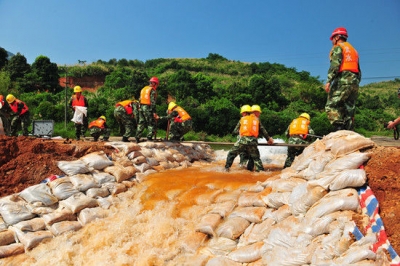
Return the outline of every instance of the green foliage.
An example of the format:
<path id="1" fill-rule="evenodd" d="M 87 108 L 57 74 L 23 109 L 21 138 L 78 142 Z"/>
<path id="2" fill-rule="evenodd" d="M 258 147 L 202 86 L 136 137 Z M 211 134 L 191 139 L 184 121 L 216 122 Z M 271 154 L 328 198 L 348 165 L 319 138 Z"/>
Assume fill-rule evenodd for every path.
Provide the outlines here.
<path id="1" fill-rule="evenodd" d="M 0 70 L 1 70 L 7 65 L 8 61 L 8 54 L 6 50 L 4 48 L 0 47 Z"/>
<path id="2" fill-rule="evenodd" d="M 8 72 L 2 70 L 1 72 L 0 70 L 0 94 L 3 95 L 7 95 L 8 92 L 11 84 L 11 80 L 9 75 Z"/>

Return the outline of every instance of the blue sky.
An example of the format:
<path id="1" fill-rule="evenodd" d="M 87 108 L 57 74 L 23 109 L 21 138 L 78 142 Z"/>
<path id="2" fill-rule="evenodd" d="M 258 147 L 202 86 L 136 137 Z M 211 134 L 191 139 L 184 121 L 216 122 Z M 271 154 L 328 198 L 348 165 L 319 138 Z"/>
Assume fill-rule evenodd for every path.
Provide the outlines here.
<path id="1" fill-rule="evenodd" d="M 362 85 L 378 81 L 400 78 L 400 0 L 338 0 L 334 1 L 318 0 L 250 0 L 246 1 L 232 0 L 117 0 L 113 1 L 97 0 L 0 0 L 0 46 L 13 53 L 21 52 L 31 65 L 39 54 L 49 57 L 51 61 L 60 65 L 74 65 L 80 60 L 90 63 L 99 60 L 122 59 L 143 61 L 159 58 L 205 58 L 210 53 L 216 53 L 228 59 L 244 62 L 265 62 L 278 63 L 304 71 L 325 81 L 329 63 L 328 55 L 332 44 L 329 39 L 331 33 L 336 27 L 345 26 L 349 33 L 349 42 L 358 50 L 363 74 Z"/>

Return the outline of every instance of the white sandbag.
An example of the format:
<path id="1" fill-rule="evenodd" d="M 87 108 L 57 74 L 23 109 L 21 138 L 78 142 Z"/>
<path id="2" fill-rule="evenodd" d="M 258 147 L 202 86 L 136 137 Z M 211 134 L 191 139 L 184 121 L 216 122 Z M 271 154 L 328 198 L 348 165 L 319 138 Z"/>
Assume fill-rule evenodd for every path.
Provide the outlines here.
<path id="1" fill-rule="evenodd" d="M 154 150 L 154 153 L 153 158 L 160 162 L 162 161 L 166 161 L 171 162 L 175 161 L 175 159 L 170 151 L 166 150 L 165 151 L 161 150 Z"/>
<path id="2" fill-rule="evenodd" d="M 296 242 L 296 238 L 291 235 L 291 233 L 295 234 L 296 232 L 289 230 L 287 230 L 278 226 L 272 229 L 271 230 L 266 240 L 265 239 L 265 243 L 269 245 L 269 246 L 282 248 L 293 247 Z"/>
<path id="3" fill-rule="evenodd" d="M 82 209 L 86 208 L 90 208 L 97 207 L 98 205 L 97 201 L 94 199 L 87 196 L 84 193 L 80 192 L 71 196 L 65 200 L 60 201 L 59 204 L 60 207 L 64 207 L 70 209 L 73 213 L 77 213 L 81 211 Z"/>
<path id="4" fill-rule="evenodd" d="M 334 171 L 324 171 L 321 173 L 317 174 L 316 178 L 315 179 L 308 182 L 309 185 L 312 186 L 316 186 L 324 188 L 326 190 L 328 190 L 331 183 L 333 182 L 337 175 L 341 173 L 342 172 Z"/>
<path id="5" fill-rule="evenodd" d="M 69 178 L 75 189 L 76 189 L 81 192 L 84 192 L 91 188 L 99 188 L 101 185 L 96 181 L 92 175 L 84 174 L 77 174 L 69 177 Z"/>
<path id="6" fill-rule="evenodd" d="M 146 147 L 141 147 L 140 151 L 142 156 L 146 157 L 144 158 L 149 158 L 153 156 L 154 154 L 154 149 L 144 148 Z M 138 157 L 137 155 L 136 157 Z"/>
<path id="7" fill-rule="evenodd" d="M 20 192 L 19 195 L 22 198 L 27 202 L 31 204 L 37 203 L 41 203 L 42 205 L 47 206 L 53 205 L 53 204 L 58 202 L 58 198 L 53 195 L 49 186 L 48 187 L 45 183 L 41 183 L 41 184 L 34 185 L 27 188 Z"/>
<path id="8" fill-rule="evenodd" d="M 32 232 L 26 231 L 28 232 L 24 232 L 14 227 L 10 227 L 15 233 L 20 243 L 21 242 L 24 246 L 26 251 L 32 249 L 37 246 L 42 242 L 53 238 L 53 234 L 49 231 L 45 230 Z"/>
<path id="9" fill-rule="evenodd" d="M 102 187 L 106 187 L 109 191 L 111 195 L 116 195 L 123 192 L 127 191 L 127 190 L 126 186 L 120 183 L 106 183 L 102 184 Z"/>
<path id="10" fill-rule="evenodd" d="M 75 106 L 74 109 L 75 110 L 74 113 L 73 118 L 70 120 L 76 124 L 83 124 L 83 120 L 87 115 L 87 107 L 79 106 Z"/>
<path id="11" fill-rule="evenodd" d="M 104 187 L 99 187 L 101 188 L 91 188 L 86 191 L 86 195 L 89 197 L 93 198 L 106 197 L 110 195 L 110 193 L 108 189 Z"/>
<path id="12" fill-rule="evenodd" d="M 85 225 L 93 221 L 98 219 L 102 219 L 106 217 L 106 213 L 103 208 L 97 207 L 95 208 L 88 208 L 84 209 L 79 213 L 78 217 L 78 221 L 83 225 Z"/>
<path id="13" fill-rule="evenodd" d="M 228 201 L 222 202 L 221 203 L 217 203 L 216 206 L 208 213 L 218 214 L 222 217 L 224 218 L 225 217 L 233 211 L 233 210 L 236 206 L 236 202 L 232 200 Z"/>
<path id="14" fill-rule="evenodd" d="M 228 254 L 228 258 L 238 262 L 244 263 L 248 263 L 256 261 L 262 258 L 262 251 L 264 244 L 263 242 L 259 242 L 243 247 L 241 247 L 236 250 L 235 250 Z"/>
<path id="15" fill-rule="evenodd" d="M 299 178 L 290 178 L 286 179 L 279 179 L 271 180 L 269 179 L 263 183 L 267 189 L 269 186 L 272 190 L 272 192 L 290 192 L 294 189 L 293 188 L 302 183 L 306 183 L 306 180 Z"/>
<path id="16" fill-rule="evenodd" d="M 160 164 L 159 161 L 155 160 L 157 159 L 151 158 L 146 158 L 147 164 L 148 164 L 152 167 L 154 166 L 158 166 Z"/>
<path id="17" fill-rule="evenodd" d="M 214 257 L 209 260 L 205 266 L 242 266 L 242 263 L 236 262 L 232 260 L 225 257 Z"/>
<path id="18" fill-rule="evenodd" d="M 70 180 L 69 176 L 64 176 L 66 177 L 59 178 L 51 182 L 47 183 L 50 188 L 51 188 L 52 194 L 58 198 L 59 200 L 63 200 L 73 195 L 74 194 L 79 193 L 79 190 L 76 189 Z"/>
<path id="19" fill-rule="evenodd" d="M 8 226 L 7 225 L 4 221 L 2 217 L 0 215 L 0 232 L 6 230 L 7 230 Z"/>
<path id="20" fill-rule="evenodd" d="M 131 152 L 127 155 L 128 159 L 132 160 L 140 156 L 141 156 L 145 157 L 141 151 L 137 150 L 138 151 L 133 151 Z"/>
<path id="21" fill-rule="evenodd" d="M 246 191 L 240 194 L 238 201 L 238 206 L 244 207 L 249 206 L 261 207 L 266 206 L 266 204 L 263 199 L 263 197 L 266 197 L 271 193 L 272 189 L 270 188 L 265 188 L 263 191 L 259 192 L 250 192 Z"/>
<path id="22" fill-rule="evenodd" d="M 246 246 L 263 240 L 266 239 L 270 231 L 276 223 L 273 219 L 269 218 L 267 218 L 262 222 L 257 224 L 253 223 L 248 227 L 240 237 L 239 240 L 238 247 Z"/>
<path id="23" fill-rule="evenodd" d="M 73 231 L 77 231 L 82 228 L 82 226 L 80 222 L 76 221 L 64 221 L 53 224 L 49 228 L 50 232 L 56 236 L 58 236 L 64 233 Z"/>
<path id="24" fill-rule="evenodd" d="M 190 159 L 188 157 L 183 155 L 179 153 L 176 153 L 171 156 L 173 156 L 173 160 L 178 162 L 182 162 Z"/>
<path id="25" fill-rule="evenodd" d="M 342 157 L 338 158 L 332 162 L 326 165 L 324 172 L 327 171 L 332 171 L 332 172 L 336 171 L 338 172 L 351 169 L 356 169 L 370 158 L 370 155 L 365 153 L 355 152 L 350 154 L 349 154 Z"/>
<path id="26" fill-rule="evenodd" d="M 242 191 L 238 190 L 234 190 L 232 191 L 227 191 L 220 194 L 216 197 L 215 202 L 217 203 L 227 201 L 232 201 L 237 202 L 239 197 L 242 193 Z"/>
<path id="27" fill-rule="evenodd" d="M 281 193 L 271 193 L 266 196 L 262 197 L 262 199 L 267 206 L 271 208 L 277 209 L 283 205 L 288 204 L 289 204 L 289 199 L 291 192 L 283 192 Z"/>
<path id="28" fill-rule="evenodd" d="M 6 223 L 6 224 L 11 225 L 15 224 L 21 221 L 28 220 L 33 218 L 37 215 L 31 213 L 27 207 L 27 203 L 22 199 L 20 198 L 15 194 L 0 199 L 0 213 L 3 219 Z"/>
<path id="29" fill-rule="evenodd" d="M 124 167 L 132 166 L 134 165 L 132 161 L 130 160 L 125 156 L 121 157 L 118 157 L 115 161 L 115 163 Z"/>
<path id="30" fill-rule="evenodd" d="M 337 139 L 333 142 L 331 146 L 331 150 L 334 156 L 338 157 L 354 152 L 373 147 L 375 144 L 372 140 L 361 135 L 357 134 L 353 135 L 348 135 Z"/>
<path id="31" fill-rule="evenodd" d="M 315 186 L 309 184 L 313 181 L 309 181 L 308 184 L 306 183 L 301 184 L 294 188 L 289 198 L 289 204 L 291 212 L 295 215 L 304 215 L 308 211 L 310 207 L 324 196 L 328 192 L 322 187 L 317 185 Z"/>
<path id="32" fill-rule="evenodd" d="M 104 172 L 108 173 L 114 176 L 115 177 L 117 182 L 119 183 L 123 181 L 133 177 L 137 171 L 135 167 L 134 166 L 124 167 L 123 167 L 119 165 L 114 165 L 112 166 L 106 167 L 104 170 Z"/>
<path id="33" fill-rule="evenodd" d="M 131 142 L 121 142 L 117 141 L 119 142 L 108 142 L 103 145 L 108 146 L 110 146 L 114 148 L 120 157 L 125 156 L 133 151 L 137 151 L 142 149 L 141 148 L 138 144 Z"/>
<path id="34" fill-rule="evenodd" d="M 197 205 L 204 205 L 209 206 L 214 203 L 215 199 L 219 194 L 223 192 L 223 190 L 222 189 L 212 190 L 214 189 L 210 190 L 204 191 L 196 196 L 194 200 Z"/>
<path id="35" fill-rule="evenodd" d="M 16 242 L 15 239 L 14 232 L 11 230 L 8 230 L 0 232 L 0 246 L 8 245 Z"/>
<path id="36" fill-rule="evenodd" d="M 138 172 L 143 173 L 148 170 L 151 169 L 152 169 L 150 165 L 146 163 L 141 163 L 140 165 L 136 165 L 134 166 L 137 170 Z"/>
<path id="37" fill-rule="evenodd" d="M 90 170 L 89 168 L 84 161 L 83 161 L 79 159 L 78 160 L 72 161 L 58 161 L 57 164 L 58 168 L 64 172 L 66 174 L 70 176 L 72 175 L 79 174 L 84 174 L 89 172 Z"/>
<path id="38" fill-rule="evenodd" d="M 313 161 L 311 161 L 308 167 L 301 172 L 302 175 L 304 179 L 308 180 L 312 180 L 316 178 L 317 174 L 321 173 L 324 169 L 326 165 L 334 159 L 334 156 L 331 151 L 320 151 L 318 155 L 314 157 Z"/>
<path id="39" fill-rule="evenodd" d="M 73 221 L 75 221 L 77 218 L 75 214 L 69 209 L 65 208 L 60 208 L 55 211 L 51 213 L 43 215 L 42 217 L 46 225 L 51 225 L 55 223 L 68 220 Z"/>
<path id="40" fill-rule="evenodd" d="M 334 180 L 333 180 L 329 186 L 330 191 L 331 190 L 337 190 L 350 187 L 359 187 L 363 186 L 366 182 L 366 174 L 364 170 L 365 169 L 349 169 L 351 170 L 344 171 L 337 175 Z"/>
<path id="41" fill-rule="evenodd" d="M 29 231 L 33 232 L 36 231 L 45 230 L 46 226 L 45 222 L 43 218 L 33 218 L 33 219 L 25 221 L 22 221 L 14 225 L 12 225 L 16 228 L 17 228 L 22 231 Z"/>
<path id="42" fill-rule="evenodd" d="M 102 184 L 110 182 L 116 182 L 116 178 L 112 175 L 108 173 L 102 172 L 95 170 L 96 171 L 92 171 L 91 173 L 93 177 L 97 182 L 97 183 Z"/>
<path id="43" fill-rule="evenodd" d="M 229 252 L 236 249 L 237 245 L 236 241 L 228 238 L 222 237 L 213 237 L 215 238 L 211 238 L 207 245 L 208 252 L 215 256 L 224 256 L 228 255 Z M 202 253 L 205 253 L 204 249 Z"/>
<path id="44" fill-rule="evenodd" d="M 195 231 L 204 233 L 205 234 L 212 236 L 215 236 L 215 229 L 218 227 L 222 220 L 222 218 L 220 215 L 211 213 L 209 213 L 204 215 L 203 215 L 199 224 L 196 226 Z"/>
<path id="45" fill-rule="evenodd" d="M 209 236 L 200 232 L 190 231 L 184 233 L 183 237 L 180 237 L 179 245 L 178 250 L 179 248 L 181 254 L 189 254 L 187 253 L 193 254 L 197 254 L 201 255 L 197 252 L 206 241 L 208 237 Z M 179 265 L 187 265 L 185 264 L 176 264 Z M 205 262 L 202 264 L 198 264 L 202 266 Z"/>
<path id="46" fill-rule="evenodd" d="M 57 203 L 50 206 L 36 206 L 33 204 L 28 204 L 27 207 L 30 212 L 37 215 L 41 216 L 45 214 L 51 213 L 56 210 L 58 206 Z"/>
<path id="47" fill-rule="evenodd" d="M 4 258 L 20 254 L 24 253 L 25 251 L 24 245 L 21 243 L 16 243 L 12 244 L 3 246 L 0 246 L 0 258 Z"/>
<path id="48" fill-rule="evenodd" d="M 114 165 L 113 164 L 113 163 L 107 156 L 104 151 L 96 151 L 98 152 L 93 152 L 89 154 L 87 154 L 80 158 L 83 161 L 90 167 L 97 170 L 101 170 L 108 166 Z"/>
<path id="49" fill-rule="evenodd" d="M 133 159 L 132 158 L 132 163 L 135 165 L 140 165 L 144 163 L 147 163 L 147 160 L 145 156 L 139 156 L 137 157 Z"/>
<path id="50" fill-rule="evenodd" d="M 241 217 L 232 217 L 234 218 L 230 218 L 221 224 L 218 228 L 216 232 L 219 237 L 224 237 L 232 239 L 232 240 L 238 238 L 245 230 L 250 224 L 251 223 L 247 220 Z"/>
<path id="51" fill-rule="evenodd" d="M 275 210 L 273 208 L 271 212 L 265 212 L 265 213 L 262 218 L 262 220 L 266 219 L 267 218 L 273 219 L 276 223 L 278 223 L 282 221 L 291 215 L 292 215 L 290 208 L 288 205 L 284 205 Z"/>
<path id="52" fill-rule="evenodd" d="M 207 262 L 209 258 L 207 255 L 201 254 L 191 254 L 195 252 L 189 252 L 190 254 L 184 253 L 186 252 L 182 252 L 179 254 L 173 259 L 172 264 L 175 265 L 187 266 L 194 265 L 205 265 Z M 183 247 L 181 248 L 185 251 L 187 250 Z"/>
<path id="53" fill-rule="evenodd" d="M 99 207 L 100 207 L 104 209 L 109 209 L 111 207 L 112 203 L 112 201 L 108 199 L 109 197 L 105 198 L 98 198 L 96 199 L 98 203 Z"/>
<path id="54" fill-rule="evenodd" d="M 355 246 L 351 247 L 338 258 L 334 260 L 334 262 L 340 265 L 348 265 L 359 262 L 366 259 L 373 260 L 377 259 L 376 258 L 376 254 L 371 250 L 370 245 L 366 245 L 362 246 Z"/>
<path id="55" fill-rule="evenodd" d="M 357 190 L 349 188 L 351 189 L 345 189 L 337 191 L 332 191 L 327 194 L 316 203 L 312 206 L 306 214 L 305 217 L 309 219 L 312 218 L 318 218 L 336 211 L 343 210 L 349 210 L 356 211 L 360 208 Z"/>
<path id="56" fill-rule="evenodd" d="M 260 223 L 264 214 L 266 208 L 264 207 L 237 207 L 229 216 L 228 218 L 239 217 L 241 217 L 247 220 L 252 223 Z"/>

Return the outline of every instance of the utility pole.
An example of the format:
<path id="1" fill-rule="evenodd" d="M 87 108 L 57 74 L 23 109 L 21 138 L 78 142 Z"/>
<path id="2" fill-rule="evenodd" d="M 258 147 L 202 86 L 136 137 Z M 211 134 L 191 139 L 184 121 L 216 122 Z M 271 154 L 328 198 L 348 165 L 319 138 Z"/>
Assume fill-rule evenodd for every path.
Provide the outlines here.
<path id="1" fill-rule="evenodd" d="M 67 68 L 65 64 L 65 123 L 64 127 L 65 125 L 65 131 L 67 128 L 67 110 L 68 106 L 67 101 L 67 87 L 68 81 Z"/>

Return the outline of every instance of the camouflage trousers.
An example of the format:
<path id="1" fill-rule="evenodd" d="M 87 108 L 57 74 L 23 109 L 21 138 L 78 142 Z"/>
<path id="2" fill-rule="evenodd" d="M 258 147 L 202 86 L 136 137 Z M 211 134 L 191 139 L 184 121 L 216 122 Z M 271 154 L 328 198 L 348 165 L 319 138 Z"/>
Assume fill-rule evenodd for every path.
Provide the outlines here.
<path id="1" fill-rule="evenodd" d="M 172 140 L 182 140 L 183 136 L 192 129 L 192 120 L 187 120 L 180 123 L 179 122 L 175 122 L 174 123 L 173 118 L 170 123 L 169 135 L 169 139 Z"/>
<path id="2" fill-rule="evenodd" d="M 154 139 L 152 138 L 156 136 L 156 121 L 153 115 L 153 113 L 149 106 L 143 104 L 140 108 L 139 114 L 139 118 L 136 135 L 136 138 L 141 138 L 142 134 L 146 127 L 147 127 L 148 132 L 147 137 L 149 139 Z"/>
<path id="3" fill-rule="evenodd" d="M 28 136 L 29 134 L 28 128 L 31 122 L 30 118 L 30 114 L 29 111 L 22 115 L 18 115 L 16 114 L 11 117 L 11 121 L 10 125 L 11 129 L 11 136 L 18 136 L 18 131 L 21 127 L 23 136 Z"/>
<path id="4" fill-rule="evenodd" d="M 125 109 L 123 106 L 119 106 L 114 109 L 114 116 L 119 125 L 120 133 L 122 136 L 128 138 L 134 135 L 135 126 L 136 122 L 135 118 L 127 114 Z"/>
<path id="5" fill-rule="evenodd" d="M 332 86 L 328 95 L 327 101 L 325 106 L 325 110 L 327 114 L 329 120 L 332 125 L 337 129 L 354 130 L 354 124 L 355 106 L 358 95 L 358 91 L 359 87 L 358 84 L 340 84 L 339 82 L 335 82 Z"/>
<path id="6" fill-rule="evenodd" d="M 288 147 L 287 156 L 287 157 L 284 164 L 284 168 L 290 167 L 294 160 L 296 156 L 298 156 L 303 152 L 305 148 L 303 147 Z"/>
<path id="7" fill-rule="evenodd" d="M 6 136 L 10 136 L 11 132 L 10 126 L 9 115 L 4 113 L 0 110 L 0 117 L 2 121 L 4 132 Z"/>
<path id="8" fill-rule="evenodd" d="M 89 129 L 89 131 L 90 135 L 95 139 L 93 140 L 98 140 L 102 134 L 104 139 L 108 139 L 110 136 L 111 130 L 108 128 L 106 128 L 102 129 L 97 127 L 93 127 Z"/>
<path id="9" fill-rule="evenodd" d="M 228 153 L 226 162 L 225 167 L 225 168 L 229 168 L 232 166 L 233 162 L 237 155 L 244 153 L 248 155 L 254 162 L 255 167 L 257 172 L 258 171 L 262 171 L 264 170 L 261 159 L 260 158 L 260 153 L 258 149 L 258 144 L 256 138 L 255 141 L 248 143 L 239 143 L 241 142 L 236 143 Z"/>
<path id="10" fill-rule="evenodd" d="M 81 135 L 82 136 L 84 137 L 88 128 L 88 120 L 87 116 L 83 116 L 83 124 L 75 123 L 75 134 L 77 139 L 79 139 Z"/>

